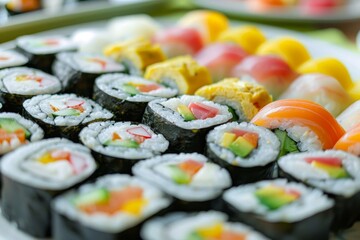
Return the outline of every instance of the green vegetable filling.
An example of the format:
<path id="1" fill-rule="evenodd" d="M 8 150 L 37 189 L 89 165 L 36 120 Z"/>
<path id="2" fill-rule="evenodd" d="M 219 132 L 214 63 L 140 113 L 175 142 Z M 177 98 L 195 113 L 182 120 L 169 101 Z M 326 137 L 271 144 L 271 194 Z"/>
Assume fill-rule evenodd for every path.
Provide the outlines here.
<path id="1" fill-rule="evenodd" d="M 300 152 L 297 146 L 297 142 L 292 139 L 288 136 L 287 132 L 279 129 L 274 130 L 275 134 L 278 138 L 281 144 L 280 147 L 280 152 L 278 157 L 280 157 L 289 154 L 289 153 Z"/>

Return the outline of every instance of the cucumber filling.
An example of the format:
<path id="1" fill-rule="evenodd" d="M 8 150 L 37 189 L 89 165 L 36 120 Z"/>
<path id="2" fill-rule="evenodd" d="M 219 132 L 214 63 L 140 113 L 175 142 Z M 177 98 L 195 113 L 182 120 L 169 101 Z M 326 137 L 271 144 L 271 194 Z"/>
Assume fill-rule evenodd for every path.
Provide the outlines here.
<path id="1" fill-rule="evenodd" d="M 299 152 L 300 152 L 297 145 L 297 142 L 292 139 L 288 136 L 287 132 L 279 129 L 276 129 L 274 132 L 275 134 L 278 138 L 281 144 L 280 147 L 280 152 L 278 157 L 281 157 L 290 153 Z"/>

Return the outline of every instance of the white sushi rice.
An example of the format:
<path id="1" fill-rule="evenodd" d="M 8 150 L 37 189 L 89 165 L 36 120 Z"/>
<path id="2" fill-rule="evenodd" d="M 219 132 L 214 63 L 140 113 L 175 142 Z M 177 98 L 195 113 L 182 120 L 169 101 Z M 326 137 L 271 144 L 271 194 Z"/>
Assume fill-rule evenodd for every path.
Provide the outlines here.
<path id="1" fill-rule="evenodd" d="M 259 127 L 249 123 L 244 122 L 240 123 L 233 122 L 219 126 L 214 129 L 207 135 L 207 139 L 208 147 L 220 158 L 232 165 L 244 167 L 264 166 L 276 160 L 280 150 L 280 143 L 276 135 L 269 130 L 265 128 Z M 226 148 L 221 147 L 221 141 L 222 137 L 225 132 L 230 132 L 234 129 L 239 129 L 251 132 L 257 133 L 259 137 L 258 141 L 258 145 L 247 158 L 242 158 L 236 155 L 230 150 Z"/>
<path id="2" fill-rule="evenodd" d="M 79 71 L 86 73 L 98 73 L 119 72 L 124 71 L 125 67 L 121 64 L 116 62 L 115 61 L 100 54 L 72 52 L 66 52 L 62 53 L 56 54 L 56 58 L 61 61 L 66 63 L 70 66 Z M 98 62 L 90 60 L 95 59 L 106 63 L 105 68 Z"/>
<path id="3" fill-rule="evenodd" d="M 245 235 L 244 240 L 266 240 L 267 238 L 254 230 L 252 228 L 241 223 L 236 223 L 228 222 L 228 217 L 224 213 L 213 211 L 207 211 L 209 212 L 189 213 L 175 212 L 162 217 L 158 217 L 147 222 L 141 230 L 141 235 L 144 240 L 187 240 L 191 233 L 195 232 L 198 229 L 210 227 L 216 224 L 222 224 L 225 231 L 229 231 Z"/>
<path id="4" fill-rule="evenodd" d="M 215 164 L 209 163 L 206 157 L 198 153 L 187 154 L 181 153 L 183 154 L 167 154 L 139 162 L 133 168 L 133 173 L 137 176 L 155 184 L 161 188 L 162 190 L 175 197 L 186 201 L 204 201 L 212 199 L 220 195 L 223 190 L 231 185 L 231 179 L 229 173 L 224 169 Z M 197 172 L 192 179 L 192 183 L 185 185 L 178 184 L 173 181 L 167 170 L 167 166 L 174 164 L 178 164 L 189 159 L 205 163 L 204 167 Z"/>
<path id="5" fill-rule="evenodd" d="M 26 35 L 28 36 L 24 36 L 17 38 L 16 42 L 18 47 L 19 47 L 30 53 L 40 55 L 52 54 L 57 53 L 61 51 L 66 51 L 75 50 L 76 46 L 74 42 L 70 39 L 66 37 L 62 36 L 55 35 L 51 36 L 44 36 Z M 41 44 L 45 42 L 50 40 L 51 41 L 55 40 L 58 44 L 49 45 L 43 44 Z"/>
<path id="6" fill-rule="evenodd" d="M 9 119 L 13 119 L 17 121 L 18 123 L 28 130 L 31 134 L 30 138 L 30 142 L 34 142 L 40 140 L 44 137 L 44 133 L 42 129 L 39 126 L 39 125 L 31 121 L 24 118 L 20 115 L 15 113 L 0 113 L 0 119 L 6 118 Z M 9 144 L 7 141 L 3 141 L 0 145 L 0 154 L 3 154 L 8 152 L 18 147 L 23 144 L 16 138 L 13 138 Z"/>
<path id="7" fill-rule="evenodd" d="M 39 70 L 30 68 L 22 67 L 18 67 L 14 68 L 5 69 L 0 71 L 0 91 L 13 94 L 26 95 L 30 96 L 44 94 L 52 94 L 61 91 L 62 87 L 59 79 L 53 76 Z M 22 76 L 37 77 L 42 78 L 42 82 L 40 83 L 31 80 L 21 81 L 17 80 L 18 77 L 24 77 Z"/>
<path id="8" fill-rule="evenodd" d="M 169 88 L 164 86 L 162 88 L 145 93 L 140 92 L 134 96 L 132 96 L 128 93 L 123 90 L 122 87 L 125 84 L 131 83 L 140 84 L 156 84 L 153 82 L 145 79 L 141 77 L 136 76 L 132 76 L 124 74 L 107 74 L 103 75 L 96 79 L 95 83 L 98 88 L 102 91 L 111 96 L 119 99 L 123 99 L 127 101 L 136 102 L 149 102 L 156 99 L 161 98 L 169 98 L 174 97 L 178 93 L 176 89 Z"/>
<path id="9" fill-rule="evenodd" d="M 229 189 L 224 193 L 223 197 L 226 202 L 230 204 L 241 212 L 251 213 L 259 215 L 259 217 L 271 222 L 295 222 L 300 221 L 323 211 L 330 209 L 334 204 L 333 200 L 329 199 L 323 192 L 317 189 L 310 189 L 299 183 L 289 182 L 285 179 L 275 179 L 277 180 L 266 181 L 262 181 L 252 184 L 243 185 Z M 255 195 L 255 191 L 258 189 L 267 186 L 278 186 L 294 190 L 300 193 L 301 197 L 295 201 L 276 210 L 269 211 L 266 206 L 262 205 Z"/>
<path id="10" fill-rule="evenodd" d="M 82 181 L 91 175 L 96 170 L 96 164 L 90 153 L 89 149 L 79 144 L 76 144 L 66 139 L 56 138 L 48 139 L 25 145 L 4 156 L 1 162 L 1 170 L 2 174 L 12 179 L 25 185 L 37 188 L 49 190 L 63 190 L 68 188 L 73 185 Z M 46 167 L 39 168 L 35 163 L 36 159 L 46 152 L 52 150 L 67 150 L 82 156 L 85 160 L 86 164 L 86 168 L 79 174 L 67 174 L 67 168 L 62 164 L 54 166 L 51 168 L 44 168 Z M 38 167 L 35 170 L 34 167 Z"/>
<path id="11" fill-rule="evenodd" d="M 23 65 L 27 63 L 28 62 L 28 58 L 16 51 L 11 50 L 7 50 L 5 51 L 0 51 L 0 69 L 10 67 L 14 67 Z"/>
<path id="12" fill-rule="evenodd" d="M 278 162 L 280 169 L 281 169 L 295 178 L 310 185 L 320 189 L 328 193 L 349 197 L 360 191 L 360 159 L 353 155 L 342 151 L 334 150 L 328 150 L 326 151 L 322 151 L 307 153 L 300 153 L 288 155 L 281 158 Z M 344 168 L 351 176 L 351 178 L 347 178 L 335 179 L 331 178 L 327 172 L 323 170 L 314 167 L 305 161 L 305 159 L 310 157 L 333 157 L 341 159 Z"/>
<path id="13" fill-rule="evenodd" d="M 278 128 L 279 129 L 287 132 L 288 136 L 296 142 L 297 142 L 297 146 L 299 150 L 303 152 L 308 151 L 316 151 L 321 150 L 323 149 L 323 145 L 322 143 L 316 134 L 309 128 L 305 126 L 302 126 L 296 125 L 296 123 L 292 121 L 281 121 L 279 124 L 279 120 L 271 120 L 272 122 L 271 121 L 269 129 L 274 129 Z"/>
<path id="14" fill-rule="evenodd" d="M 90 53 L 98 54 L 102 54 L 106 46 L 111 44 L 113 41 L 109 37 L 105 31 L 101 29 L 83 28 L 85 29 L 79 29 L 74 32 L 71 36 L 71 40 L 76 44 L 79 52 Z"/>
<path id="15" fill-rule="evenodd" d="M 75 126 L 81 124 L 85 124 L 98 119 L 111 119 L 113 116 L 113 114 L 107 110 L 103 108 L 98 104 L 91 100 L 86 98 L 79 97 L 74 94 L 62 94 L 60 95 L 40 95 L 24 101 L 23 106 L 28 113 L 33 117 L 38 119 L 48 124 L 59 126 Z M 78 116 L 57 116 L 51 115 L 55 112 L 51 109 L 50 103 L 62 105 L 65 101 L 70 99 L 73 100 L 82 100 L 86 102 L 82 105 L 85 111 Z"/>
<path id="16" fill-rule="evenodd" d="M 119 174 L 114 174 L 110 175 L 106 175 L 100 178 L 99 177 L 95 183 L 81 186 L 77 191 L 77 193 L 82 194 L 86 193 L 95 189 L 104 188 L 111 190 L 121 190 L 124 188 L 132 186 L 143 188 L 143 195 L 147 202 L 146 206 L 143 208 L 140 216 L 131 215 L 120 211 L 112 216 L 101 212 L 89 215 L 79 210 L 72 204 L 72 200 L 75 195 L 74 191 L 68 193 L 55 199 L 53 203 L 54 209 L 59 213 L 64 215 L 70 219 L 88 227 L 105 232 L 114 233 L 118 233 L 134 226 L 163 209 L 170 205 L 171 201 L 162 194 L 163 193 L 153 186 L 137 178 Z"/>
<path id="17" fill-rule="evenodd" d="M 360 124 L 360 100 L 359 100 L 355 102 L 342 112 L 336 119 L 339 123 L 345 130 L 345 131 L 349 131 L 352 128 L 359 124 Z"/>
<path id="18" fill-rule="evenodd" d="M 184 129 L 201 129 L 224 123 L 232 119 L 232 114 L 228 111 L 228 107 L 223 105 L 218 104 L 201 97 L 197 96 L 184 95 L 178 98 L 173 98 L 166 100 L 162 99 L 153 101 L 149 103 L 149 107 L 157 114 L 168 121 L 177 126 Z M 198 119 L 190 121 L 185 121 L 183 117 L 177 112 L 177 107 L 182 104 L 187 106 L 191 103 L 196 103 L 194 102 L 199 102 L 219 110 L 218 114 L 212 118 L 202 119 Z"/>
<path id="19" fill-rule="evenodd" d="M 98 122 L 90 124 L 81 131 L 79 135 L 81 141 L 85 145 L 96 152 L 109 156 L 126 159 L 133 159 L 135 160 L 149 158 L 159 155 L 167 150 L 169 143 L 162 134 L 155 134 L 148 126 L 141 124 L 135 124 L 128 122 L 121 122 L 107 121 L 105 122 Z M 143 128 L 152 136 L 139 145 L 139 148 L 129 148 L 120 146 L 104 145 L 105 141 L 111 140 L 113 133 L 115 132 L 120 135 L 124 139 L 132 139 L 133 137 L 129 132 L 128 134 L 127 129 L 138 126 Z"/>

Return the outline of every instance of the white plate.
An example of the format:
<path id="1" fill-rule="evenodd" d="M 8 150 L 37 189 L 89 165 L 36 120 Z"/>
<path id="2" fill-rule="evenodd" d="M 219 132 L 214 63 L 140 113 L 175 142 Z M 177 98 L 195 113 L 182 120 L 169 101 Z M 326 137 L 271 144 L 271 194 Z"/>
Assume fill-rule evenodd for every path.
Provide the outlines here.
<path id="1" fill-rule="evenodd" d="M 342 61 L 348 68 L 354 80 L 360 80 L 360 54 L 351 51 L 323 41 L 314 39 L 310 37 L 297 32 L 287 30 L 279 28 L 256 24 L 251 24 L 259 27 L 265 34 L 268 38 L 272 38 L 282 36 L 291 36 L 296 38 L 302 42 L 308 48 L 313 58 L 324 57 L 335 57 Z M 4 239 L 9 240 L 32 240 L 32 238 L 16 229 L 16 227 L 10 224 L 0 215 L 0 240 Z M 88 24 L 83 24 L 49 31 L 40 33 L 44 35 L 49 34 L 70 34 L 74 31 L 81 28 L 103 28 L 106 23 L 105 21 Z M 360 226 L 354 227 L 346 232 L 346 239 L 343 235 L 340 239 L 355 240 L 360 239 Z M 177 19 L 173 16 L 164 16 L 157 19 L 165 25 L 165 26 L 170 25 Z M 9 41 L 8 43 L 0 45 L 0 48 L 5 48 L 12 47 L 14 43 Z M 232 25 L 243 25 L 248 23 L 237 21 L 232 21 Z M 338 239 L 334 237 L 333 239 Z"/>
<path id="2" fill-rule="evenodd" d="M 299 7 L 289 7 L 282 9 L 276 9 L 264 12 L 257 12 L 251 9 L 245 1 L 241 0 L 194 0 L 195 4 L 200 7 L 212 9 L 230 14 L 234 16 L 266 20 L 288 22 L 286 21 L 297 22 L 312 22 L 310 23 L 318 22 L 333 22 L 346 21 L 360 19 L 360 0 L 348 0 L 348 2 L 345 6 L 341 7 L 335 11 L 329 12 L 328 14 L 318 15 L 310 15 L 305 13 L 301 11 Z"/>

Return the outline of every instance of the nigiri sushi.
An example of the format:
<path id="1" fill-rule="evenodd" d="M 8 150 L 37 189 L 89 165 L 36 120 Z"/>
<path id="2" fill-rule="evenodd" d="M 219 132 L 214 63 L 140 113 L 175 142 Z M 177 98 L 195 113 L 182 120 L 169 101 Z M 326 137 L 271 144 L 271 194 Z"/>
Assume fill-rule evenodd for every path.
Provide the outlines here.
<path id="1" fill-rule="evenodd" d="M 337 120 L 343 128 L 347 131 L 348 131 L 357 125 L 360 124 L 360 100 L 359 100 L 355 102 L 342 112 L 337 118 Z"/>
<path id="2" fill-rule="evenodd" d="M 346 133 L 346 134 L 342 136 L 336 144 L 335 143 L 334 149 L 346 151 L 354 155 L 359 156 L 360 156 L 360 124 L 358 124 L 347 132 Z"/>

